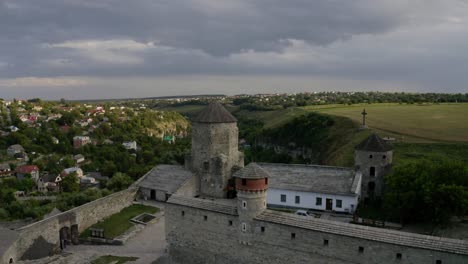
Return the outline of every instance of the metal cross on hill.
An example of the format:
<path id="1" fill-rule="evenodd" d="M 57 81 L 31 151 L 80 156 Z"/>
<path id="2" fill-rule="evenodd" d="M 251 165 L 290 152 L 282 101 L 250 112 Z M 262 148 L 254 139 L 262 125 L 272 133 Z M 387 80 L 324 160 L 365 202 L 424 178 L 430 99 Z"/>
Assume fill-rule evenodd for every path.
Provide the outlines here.
<path id="1" fill-rule="evenodd" d="M 362 113 L 361 113 L 363 117 L 363 124 L 362 124 L 364 128 L 366 125 L 366 117 L 367 113 L 365 109 L 366 108 L 364 108 Z"/>

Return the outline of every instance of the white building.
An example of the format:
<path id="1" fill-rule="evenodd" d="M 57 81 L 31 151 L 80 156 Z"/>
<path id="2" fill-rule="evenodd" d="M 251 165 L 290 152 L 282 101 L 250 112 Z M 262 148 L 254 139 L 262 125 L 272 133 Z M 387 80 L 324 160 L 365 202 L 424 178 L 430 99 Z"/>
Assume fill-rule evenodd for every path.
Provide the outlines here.
<path id="1" fill-rule="evenodd" d="M 80 178 L 84 176 L 83 170 L 81 168 L 77 167 L 70 167 L 72 168 L 67 168 L 63 170 L 61 174 L 62 178 L 67 176 L 68 175 L 72 173 L 76 173 L 76 176 Z"/>
<path id="2" fill-rule="evenodd" d="M 137 142 L 135 141 L 130 141 L 126 142 L 122 142 L 124 143 L 122 144 L 124 147 L 125 148 L 128 150 L 137 150 Z"/>
<path id="3" fill-rule="evenodd" d="M 347 213 L 353 213 L 356 209 L 360 199 L 362 174 L 351 168 L 336 167 L 312 165 L 287 164 L 257 163 L 270 174 L 267 201 L 268 206 L 273 207 L 299 208 L 304 209 L 323 210 Z"/>

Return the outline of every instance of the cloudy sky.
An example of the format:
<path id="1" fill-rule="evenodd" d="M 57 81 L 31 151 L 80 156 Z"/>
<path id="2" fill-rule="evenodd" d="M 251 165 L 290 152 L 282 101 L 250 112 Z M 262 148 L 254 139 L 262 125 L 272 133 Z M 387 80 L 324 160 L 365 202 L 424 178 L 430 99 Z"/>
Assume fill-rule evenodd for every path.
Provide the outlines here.
<path id="1" fill-rule="evenodd" d="M 353 91 L 468 92 L 468 0 L 231 0 L 227 1 L 209 0 L 0 0 L 0 97 L 60 99 L 145 97 L 171 95 L 221 93 L 225 94 L 338 90 Z"/>

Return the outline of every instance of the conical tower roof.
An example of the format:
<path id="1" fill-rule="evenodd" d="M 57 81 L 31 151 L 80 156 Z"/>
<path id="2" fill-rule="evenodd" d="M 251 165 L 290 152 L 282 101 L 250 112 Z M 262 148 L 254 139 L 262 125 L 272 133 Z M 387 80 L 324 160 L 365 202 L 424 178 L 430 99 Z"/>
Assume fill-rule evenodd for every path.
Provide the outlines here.
<path id="1" fill-rule="evenodd" d="M 232 176 L 245 179 L 260 179 L 269 178 L 270 176 L 268 172 L 257 164 L 255 163 L 251 163 L 247 165 L 247 166 L 237 172 Z"/>
<path id="2" fill-rule="evenodd" d="M 232 123 L 237 122 L 237 119 L 219 103 L 210 103 L 207 107 L 202 110 L 193 120 L 194 122 L 203 123 Z"/>
<path id="3" fill-rule="evenodd" d="M 377 135 L 376 134 L 372 134 L 372 135 L 362 142 L 355 147 L 356 150 L 368 151 L 377 152 L 384 152 L 392 150 L 393 148 L 389 145 L 381 138 Z"/>

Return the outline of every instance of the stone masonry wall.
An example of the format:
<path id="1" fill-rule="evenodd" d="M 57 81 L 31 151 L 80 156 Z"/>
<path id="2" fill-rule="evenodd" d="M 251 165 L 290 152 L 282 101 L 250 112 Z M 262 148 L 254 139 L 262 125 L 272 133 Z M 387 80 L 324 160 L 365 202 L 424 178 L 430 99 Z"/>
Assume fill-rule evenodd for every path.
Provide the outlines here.
<path id="1" fill-rule="evenodd" d="M 375 182 L 375 189 L 374 191 L 376 196 L 380 196 L 383 192 L 384 184 L 384 177 L 388 172 L 388 166 L 392 164 L 393 158 L 393 151 L 382 152 L 360 151 L 355 151 L 355 165 L 359 166 L 362 173 L 362 196 L 367 198 L 368 194 L 368 186 L 369 182 Z M 370 176 L 370 167 L 375 167 L 375 176 Z"/>
<path id="2" fill-rule="evenodd" d="M 166 234 L 170 257 L 178 263 L 195 264 L 226 264 L 242 263 L 265 264 L 275 264 L 286 263 L 290 264 L 311 263 L 349 264 L 354 263 L 375 264 L 379 263 L 384 264 L 408 263 L 415 264 L 436 264 L 438 259 L 444 263 L 457 264 L 468 263 L 468 256 L 401 246 L 362 239 L 309 230 L 261 221 L 255 220 L 255 235 L 251 245 L 245 245 L 238 242 L 239 223 L 238 216 L 229 215 L 171 204 L 166 204 Z M 228 222 L 232 220 L 232 226 Z M 293 239 L 291 233 L 295 234 Z"/>
<path id="3" fill-rule="evenodd" d="M 231 176 L 233 166 L 243 167 L 243 155 L 238 149 L 238 129 L 236 123 L 194 123 L 192 129 L 192 152 L 190 165 L 193 172 L 201 176 L 200 195 L 222 198 L 226 198 L 226 189 L 228 181 Z"/>
<path id="4" fill-rule="evenodd" d="M 131 205 L 137 192 L 137 188 L 131 188 L 108 196 L 83 205 L 57 215 L 29 225 L 16 230 L 20 233 L 18 239 L 0 260 L 0 264 L 8 263 L 11 257 L 15 262 L 24 258 L 26 252 L 30 259 L 39 258 L 57 253 L 60 249 L 60 237 L 59 232 L 62 227 L 70 227 L 73 225 L 78 225 L 78 231 L 81 232 L 90 226 L 107 217 L 118 212 L 124 208 Z"/>

